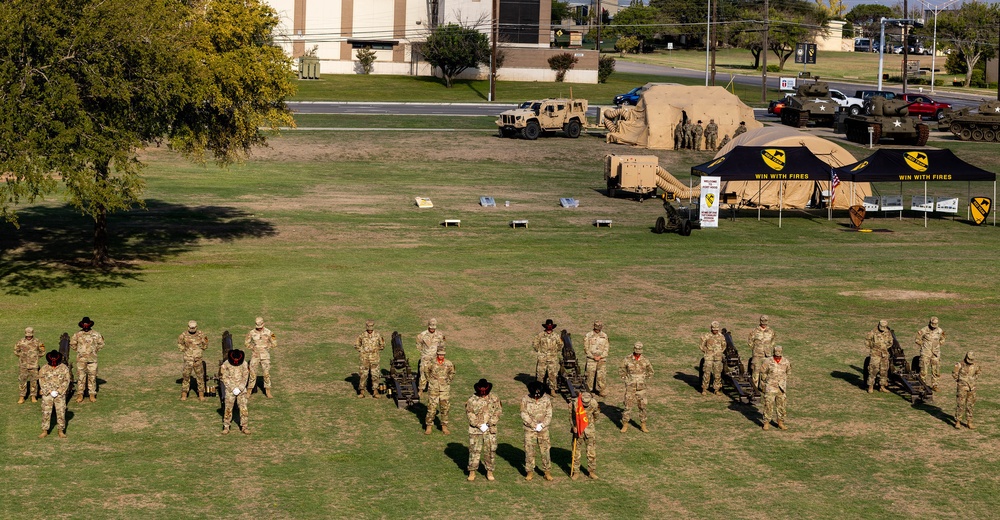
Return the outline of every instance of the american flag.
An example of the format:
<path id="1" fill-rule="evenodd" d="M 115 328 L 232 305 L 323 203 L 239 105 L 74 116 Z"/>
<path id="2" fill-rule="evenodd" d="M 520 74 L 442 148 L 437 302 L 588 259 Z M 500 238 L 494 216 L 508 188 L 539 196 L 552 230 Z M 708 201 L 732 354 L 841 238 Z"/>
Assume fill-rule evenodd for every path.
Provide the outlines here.
<path id="1" fill-rule="evenodd" d="M 840 185 L 840 181 L 838 175 L 834 172 L 832 172 L 831 190 L 830 201 L 830 205 L 833 206 L 836 195 L 836 188 Z"/>

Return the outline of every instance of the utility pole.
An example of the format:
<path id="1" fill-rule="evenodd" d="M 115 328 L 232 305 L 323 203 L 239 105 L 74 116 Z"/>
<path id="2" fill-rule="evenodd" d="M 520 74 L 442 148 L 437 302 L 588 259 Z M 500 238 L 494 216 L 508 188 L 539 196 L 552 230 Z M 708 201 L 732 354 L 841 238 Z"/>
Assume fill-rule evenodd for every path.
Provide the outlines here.
<path id="1" fill-rule="evenodd" d="M 597 36 L 596 49 L 600 58 L 601 44 L 601 33 L 603 17 L 603 11 L 602 0 L 597 0 L 598 9 L 597 10 Z"/>
<path id="2" fill-rule="evenodd" d="M 902 30 L 902 53 L 903 57 L 902 78 L 902 91 L 905 95 L 907 91 L 908 55 L 908 30 L 909 24 L 904 22 Z M 908 6 L 907 0 L 903 0 L 903 19 L 909 19 Z"/>
<path id="3" fill-rule="evenodd" d="M 489 90 L 489 102 L 495 102 L 496 101 L 497 51 L 498 29 L 498 4 L 499 0 L 491 0 L 492 4 L 491 43 L 490 77 Z"/>
<path id="4" fill-rule="evenodd" d="M 767 102 L 767 57 L 768 43 L 769 21 L 769 9 L 768 0 L 764 0 L 764 28 L 762 48 L 761 52 L 762 56 L 762 81 L 761 102 Z"/>
<path id="5" fill-rule="evenodd" d="M 710 32 L 711 60 L 711 85 L 716 86 L 716 44 L 718 39 L 717 35 L 718 23 L 718 0 L 709 0 L 712 5 L 712 14 L 711 19 L 714 21 L 710 24 L 712 29 Z"/>

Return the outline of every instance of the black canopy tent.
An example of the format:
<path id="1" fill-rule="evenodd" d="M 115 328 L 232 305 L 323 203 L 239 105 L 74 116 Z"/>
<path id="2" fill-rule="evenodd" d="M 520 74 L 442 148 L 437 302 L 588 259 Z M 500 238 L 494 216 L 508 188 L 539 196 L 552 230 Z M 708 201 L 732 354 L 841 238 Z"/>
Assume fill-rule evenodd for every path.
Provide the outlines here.
<path id="1" fill-rule="evenodd" d="M 948 149 L 934 150 L 921 149 L 915 150 L 882 148 L 868 157 L 853 164 L 833 169 L 840 179 L 862 182 L 899 182 L 902 194 L 902 182 L 924 182 L 924 199 L 927 200 L 927 182 L 956 181 L 993 181 L 993 200 L 996 200 L 996 174 L 965 162 Z M 924 212 L 925 228 L 927 224 L 927 211 Z M 996 216 L 994 212 L 993 219 L 996 226 Z"/>
<path id="2" fill-rule="evenodd" d="M 758 180 L 759 186 L 766 181 L 831 181 L 833 171 L 830 165 L 815 156 L 811 150 L 804 146 L 783 147 L 779 146 L 736 146 L 730 152 L 711 161 L 691 167 L 692 176 L 718 176 L 724 181 L 739 181 Z M 783 191 L 779 193 L 779 227 L 781 227 L 783 195 Z M 760 206 L 758 206 L 758 219 L 760 219 Z M 784 189 L 782 183 L 778 189 Z"/>

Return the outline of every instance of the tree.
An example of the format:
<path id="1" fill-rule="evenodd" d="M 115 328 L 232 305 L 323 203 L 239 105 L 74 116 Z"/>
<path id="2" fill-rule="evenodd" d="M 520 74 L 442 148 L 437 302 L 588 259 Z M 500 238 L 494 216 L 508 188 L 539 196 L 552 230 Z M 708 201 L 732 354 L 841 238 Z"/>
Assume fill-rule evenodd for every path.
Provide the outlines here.
<path id="1" fill-rule="evenodd" d="M 619 52 L 622 57 L 627 53 L 631 53 L 636 52 L 642 43 L 634 36 L 623 36 L 618 38 L 615 43 L 615 47 Z"/>
<path id="2" fill-rule="evenodd" d="M 565 77 L 566 72 L 574 67 L 578 60 L 573 54 L 567 53 L 561 53 L 549 57 L 547 61 L 552 70 L 556 71 L 556 82 L 563 82 Z"/>
<path id="3" fill-rule="evenodd" d="M 828 18 L 841 19 L 847 10 L 846 6 L 842 0 L 815 0 L 816 8 L 824 13 Z"/>
<path id="4" fill-rule="evenodd" d="M 369 46 L 365 46 L 358 49 L 356 53 L 356 58 L 358 61 L 364 74 L 371 74 L 374 68 L 373 65 L 377 58 L 376 52 Z"/>
<path id="5" fill-rule="evenodd" d="M 676 36 L 686 36 L 690 38 L 703 39 L 705 35 L 706 19 L 706 4 L 702 2 L 693 2 L 689 0 L 649 0 L 650 7 L 657 10 L 658 16 L 666 25 L 664 32 Z M 732 3 L 726 2 L 724 6 L 730 6 Z"/>
<path id="6" fill-rule="evenodd" d="M 994 56 L 996 52 L 996 40 L 998 20 L 1000 12 L 995 4 L 988 4 L 974 1 L 963 3 L 960 8 L 954 11 L 944 11 L 939 14 L 937 23 L 938 41 L 948 41 L 947 46 L 955 49 L 961 52 L 965 59 L 966 65 L 966 76 L 964 86 L 968 87 L 971 81 L 974 68 L 980 59 L 988 59 Z"/>
<path id="7" fill-rule="evenodd" d="M 634 3 L 628 7 L 622 10 L 611 20 L 611 24 L 607 28 L 607 33 L 612 36 L 632 36 L 643 42 L 650 40 L 656 34 L 657 10 L 652 7 Z"/>
<path id="8" fill-rule="evenodd" d="M 598 78 L 599 83 L 606 83 L 608 79 L 615 69 L 615 65 L 616 61 L 614 57 L 607 55 L 603 55 L 599 57 Z"/>
<path id="9" fill-rule="evenodd" d="M 552 0 L 551 7 L 551 18 L 550 18 L 552 25 L 561 25 L 563 20 L 572 18 L 574 12 L 567 1 L 560 0 Z"/>
<path id="10" fill-rule="evenodd" d="M 109 265 L 107 214 L 142 204 L 143 183 L 138 150 L 163 138 L 184 155 L 201 161 L 210 152 L 219 164 L 229 164 L 246 156 L 253 147 L 267 143 L 260 128 L 294 125 L 283 99 L 293 92 L 289 58 L 272 42 L 272 31 L 279 21 L 274 11 L 257 0 L 9 0 L 0 5 L 0 21 L 6 28 L 0 40 L 0 171 L 7 172 L 7 182 L 0 187 L 0 210 L 7 220 L 16 223 L 15 205 L 33 201 L 55 191 L 61 181 L 69 204 L 94 220 L 94 266 Z"/>
<path id="11" fill-rule="evenodd" d="M 860 36 L 872 39 L 873 40 L 878 39 L 881 32 L 880 22 L 881 18 L 893 18 L 894 14 L 891 8 L 883 5 L 875 4 L 859 4 L 850 10 L 844 18 L 860 30 Z"/>
<path id="12" fill-rule="evenodd" d="M 490 58 L 490 45 L 486 35 L 474 28 L 451 23 L 444 25 L 440 25 L 431 30 L 422 48 L 422 52 L 427 62 L 440 69 L 447 88 L 451 88 L 453 78 L 462 72 L 470 68 L 476 67 L 480 64 L 489 64 Z"/>

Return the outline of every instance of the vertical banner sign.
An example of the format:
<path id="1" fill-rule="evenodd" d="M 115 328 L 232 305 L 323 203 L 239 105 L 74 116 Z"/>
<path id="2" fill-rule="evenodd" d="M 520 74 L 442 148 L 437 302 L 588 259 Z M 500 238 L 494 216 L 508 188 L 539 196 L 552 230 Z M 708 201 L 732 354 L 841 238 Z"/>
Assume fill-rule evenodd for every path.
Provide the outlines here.
<path id="1" fill-rule="evenodd" d="M 720 191 L 721 177 L 713 176 L 701 176 L 700 213 L 701 228 L 718 227 L 719 211 L 720 200 L 719 197 Z"/>
<path id="2" fill-rule="evenodd" d="M 816 64 L 817 50 L 817 45 L 813 43 L 808 43 L 810 44 L 806 44 L 806 49 L 805 64 Z"/>
<path id="3" fill-rule="evenodd" d="M 798 64 L 802 64 L 806 63 L 806 57 L 807 43 L 797 43 L 796 46 L 794 59 L 794 63 Z"/>

